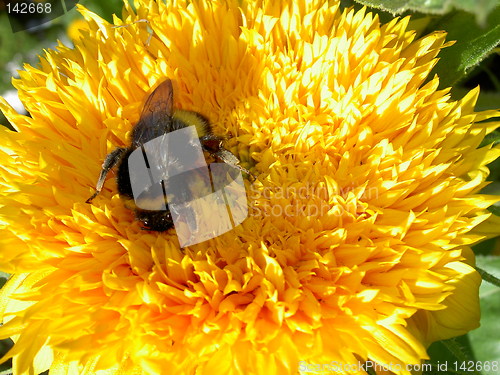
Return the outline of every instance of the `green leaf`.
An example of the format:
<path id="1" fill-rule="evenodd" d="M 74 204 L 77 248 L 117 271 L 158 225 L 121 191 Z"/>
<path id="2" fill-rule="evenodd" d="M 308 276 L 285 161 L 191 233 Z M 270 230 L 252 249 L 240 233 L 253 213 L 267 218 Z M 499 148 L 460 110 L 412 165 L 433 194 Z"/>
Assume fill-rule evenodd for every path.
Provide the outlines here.
<path id="1" fill-rule="evenodd" d="M 438 30 L 446 30 L 448 33 L 447 40 L 456 41 L 454 45 L 445 48 L 439 53 L 440 60 L 432 73 L 437 73 L 440 78 L 440 85 L 442 88 L 452 86 L 462 79 L 471 69 L 477 65 L 489 55 L 500 42 L 500 7 L 497 7 L 489 16 L 484 27 L 477 24 L 474 19 L 473 15 L 463 12 L 455 12 L 438 19 L 429 27 L 427 31 Z"/>
<path id="2" fill-rule="evenodd" d="M 498 129 L 493 132 L 487 135 L 486 138 L 488 141 L 494 145 L 500 144 L 500 129 L 499 131 Z M 500 93 L 498 96 L 498 103 L 500 103 Z"/>
<path id="3" fill-rule="evenodd" d="M 495 215 L 498 216 L 500 216 L 500 207 L 498 206 L 491 206 L 487 209 Z"/>
<path id="4" fill-rule="evenodd" d="M 500 158 L 494 161 L 488 165 L 488 167 L 490 171 L 490 175 L 488 178 L 489 181 L 500 181 Z M 497 186 L 496 188 L 490 189 L 488 191 L 493 193 L 494 194 L 500 195 L 500 188 L 499 190 Z M 486 191 L 487 186 L 484 190 Z"/>
<path id="5" fill-rule="evenodd" d="M 12 348 L 13 344 L 12 340 L 10 339 L 3 339 L 5 340 L 0 340 L 0 357 L 2 357 Z M 10 359 L 4 363 L 0 364 L 0 375 L 4 374 L 4 372 L 8 371 L 12 371 L 12 360 Z"/>
<path id="6" fill-rule="evenodd" d="M 415 11 L 424 13 L 439 14 L 444 14 L 454 9 L 463 10 L 475 14 L 479 23 L 483 24 L 487 17 L 489 12 L 493 10 L 499 3 L 498 0 L 355 0 L 358 2 L 365 5 L 387 11 L 397 15 L 409 11 Z"/>
<path id="7" fill-rule="evenodd" d="M 480 289 L 481 319 L 481 327 L 469 333 L 472 347 L 476 356 L 477 361 L 483 365 L 482 372 L 485 375 L 497 375 L 500 370 L 487 369 L 483 366 L 496 361 L 500 366 L 500 322 L 499 318 L 500 312 L 500 288 L 488 282 L 482 282 Z M 497 279 L 500 278 L 500 257 L 496 256 L 476 256 L 476 262 L 479 267 Z"/>
<path id="8" fill-rule="evenodd" d="M 482 143 L 481 144 L 481 148 L 482 146 L 491 144 L 494 146 L 500 144 L 500 130 L 498 129 L 491 133 L 486 135 Z M 499 97 L 499 104 L 500 102 L 500 95 Z"/>
<path id="9" fill-rule="evenodd" d="M 433 343 L 429 348 L 428 352 L 430 359 L 426 366 L 432 365 L 431 371 L 428 367 L 425 367 L 424 375 L 446 374 L 473 375 L 473 374 L 477 375 L 481 374 L 481 371 L 468 371 L 455 365 L 456 364 L 472 362 L 473 363 L 477 362 L 468 335 L 464 335 L 462 336 Z"/>
<path id="10" fill-rule="evenodd" d="M 497 375 L 499 371 L 493 364 L 500 365 L 500 338 L 498 334 L 500 330 L 500 322 L 498 318 L 500 311 L 500 288 L 492 284 L 483 282 L 480 289 L 481 319 L 481 327 L 463 336 L 434 343 L 429 347 L 428 352 L 431 358 L 428 364 L 432 364 L 432 370 L 426 369 L 422 375 L 447 374 L 468 374 Z M 477 256 L 476 261 L 482 273 L 489 281 L 498 282 L 500 275 L 500 257 L 492 256 Z"/>
<path id="11" fill-rule="evenodd" d="M 472 247 L 474 254 L 479 255 L 490 255 L 494 252 L 496 244 L 497 239 L 495 238 L 492 238 L 482 241 L 477 244 L 473 245 Z"/>
<path id="12" fill-rule="evenodd" d="M 8 351 L 12 346 L 12 340 L 10 339 L 6 339 L 4 340 L 0 340 L 0 357 L 1 357 L 7 353 Z M 9 373 L 9 370 L 11 374 L 12 373 L 11 366 L 12 365 L 11 360 L 8 361 L 2 364 L 0 364 L 0 375 Z M 0 288 L 4 286 L 10 275 L 4 272 L 0 271 Z"/>
<path id="13" fill-rule="evenodd" d="M 9 274 L 8 274 L 4 272 L 0 271 L 0 289 L 5 284 L 9 277 Z"/>
<path id="14" fill-rule="evenodd" d="M 482 86 L 478 99 L 474 108 L 476 112 L 487 110 L 496 110 L 500 109 L 500 88 L 496 91 L 487 91 L 482 89 Z M 471 89 L 458 86 L 453 88 L 451 94 L 453 100 L 459 100 L 465 96 Z M 484 144 L 491 143 L 495 140 L 500 141 L 500 131 L 498 130 L 486 136 L 486 140 L 490 138 L 496 133 L 495 139 Z"/>
<path id="15" fill-rule="evenodd" d="M 122 10 L 123 4 L 123 0 L 115 0 L 99 1 L 95 0 L 89 1 L 87 0 L 84 4 L 86 8 L 96 13 L 101 17 L 112 23 L 112 15 L 115 14 L 120 15 Z"/>

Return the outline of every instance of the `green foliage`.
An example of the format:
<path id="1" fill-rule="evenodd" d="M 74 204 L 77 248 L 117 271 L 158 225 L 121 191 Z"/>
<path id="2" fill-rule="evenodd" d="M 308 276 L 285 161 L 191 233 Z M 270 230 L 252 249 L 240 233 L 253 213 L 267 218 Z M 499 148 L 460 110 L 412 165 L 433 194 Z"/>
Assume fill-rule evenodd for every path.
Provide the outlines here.
<path id="1" fill-rule="evenodd" d="M 5 285 L 6 281 L 8 280 L 9 274 L 8 274 L 4 272 L 0 271 L 0 288 L 4 286 L 2 285 Z"/>
<path id="2" fill-rule="evenodd" d="M 489 13 L 499 4 L 499 0 L 413 0 L 355 0 L 362 4 L 396 14 L 401 14 L 407 11 L 410 11 L 433 14 L 444 14 L 449 12 L 454 9 L 466 11 L 475 14 L 479 23 L 483 23 Z"/>
<path id="3" fill-rule="evenodd" d="M 4 339 L 6 340 L 0 340 L 0 357 L 4 355 L 12 346 L 12 340 L 8 339 Z M 11 361 L 9 361 L 5 363 L 0 365 L 0 375 L 4 374 L 4 372 L 8 373 L 8 372 L 11 367 Z M 9 276 L 7 273 L 0 271 L 0 289 L 5 284 Z"/>
<path id="4" fill-rule="evenodd" d="M 480 288 L 481 326 L 475 330 L 463 336 L 434 343 L 429 347 L 428 352 L 430 356 L 428 363 L 433 367 L 429 371 L 424 371 L 423 375 L 433 375 L 438 373 L 464 375 L 468 374 L 485 375 L 497 375 L 500 371 L 500 328 L 500 322 L 498 318 L 500 309 L 500 256 L 480 256 L 476 257 L 479 271 L 483 278 L 483 282 Z M 496 370 L 495 363 L 499 366 Z"/>
<path id="5" fill-rule="evenodd" d="M 461 337 L 445 340 L 432 344 L 428 351 L 431 358 L 429 362 L 432 366 L 432 370 L 424 372 L 424 375 L 432 375 L 438 373 L 496 375 L 500 372 L 500 323 L 498 318 L 500 310 L 500 256 L 477 256 L 478 270 L 484 279 L 480 289 L 481 327 Z M 494 363 L 498 365 L 496 369 Z"/>
<path id="6" fill-rule="evenodd" d="M 35 64 L 38 60 L 38 55 L 46 48 L 53 48 L 56 44 L 56 40 L 61 39 L 67 44 L 71 44 L 65 35 L 67 27 L 76 19 L 81 17 L 75 7 L 64 15 L 53 20 L 36 31 L 31 30 L 16 32 L 12 31 L 10 23 L 17 21 L 8 18 L 6 13 L 2 12 L 0 16 L 0 65 L 1 69 L 0 80 L 0 93 L 12 87 L 10 83 L 13 73 L 12 69 L 15 67 L 22 68 L 23 63 Z M 123 0 L 108 0 L 103 2 L 96 0 L 87 0 L 79 2 L 109 21 L 111 21 L 113 13 L 121 14 Z"/>
<path id="7" fill-rule="evenodd" d="M 49 23 L 45 24 L 37 31 L 30 30 L 17 32 L 12 31 L 10 22 L 17 22 L 8 18 L 5 12 L 0 13 L 0 93 L 2 96 L 5 91 L 13 89 L 11 82 L 13 77 L 18 77 L 17 70 L 22 69 L 23 64 L 27 63 L 36 66 L 39 60 L 38 55 L 43 54 L 43 49 L 53 48 L 57 45 L 57 40 L 61 40 L 65 45 L 72 45 L 69 39 L 66 35 L 66 31 L 69 25 L 75 20 L 83 17 L 77 12 L 76 8 L 72 8 L 69 12 L 53 20 Z M 92 0 L 83 0 L 79 3 L 111 22 L 113 13 L 121 14 L 123 0 L 108 0 L 104 1 Z M 0 113 L 0 124 L 8 126 L 6 118 Z"/>
<path id="8" fill-rule="evenodd" d="M 439 75 L 441 87 L 447 87 L 455 84 L 489 55 L 500 42 L 500 8 L 498 6 L 489 16 L 487 21 L 483 27 L 474 22 L 474 16 L 464 12 L 455 12 L 439 19 L 432 23 L 430 28 L 436 30 L 446 30 L 448 33 L 447 40 L 453 40 L 457 42 L 454 45 L 444 49 L 440 54 L 440 61 L 435 68 L 434 72 Z"/>
<path id="9" fill-rule="evenodd" d="M 10 349 L 12 347 L 13 343 L 11 339 L 7 339 L 3 340 L 0 340 L 0 357 L 7 353 Z M 3 373 L 8 374 L 12 372 L 11 367 L 12 369 L 12 362 L 13 361 L 9 360 L 4 363 L 0 364 L 0 375 L 5 374 Z"/>
<path id="10" fill-rule="evenodd" d="M 429 348 L 428 353 L 431 359 L 426 363 L 431 365 L 433 369 L 427 369 L 423 373 L 423 375 L 433 375 L 441 373 L 442 374 L 479 375 L 482 373 L 473 368 L 469 369 L 469 368 L 464 369 L 460 368 L 462 364 L 472 363 L 476 363 L 476 361 L 470 340 L 467 334 L 462 336 L 433 343 Z"/>
<path id="11" fill-rule="evenodd" d="M 447 40 L 455 41 L 455 45 L 445 48 L 440 54 L 440 61 L 434 71 L 440 78 L 440 84 L 442 88 L 452 86 L 461 80 L 491 54 L 500 42 L 500 0 L 484 0 L 480 1 L 466 0 L 412 0 L 408 1 L 402 0 L 355 0 L 359 3 L 382 10 L 381 18 L 386 18 L 385 12 L 389 12 L 395 15 L 412 15 L 412 20 L 423 20 L 427 25 L 424 30 L 420 30 L 419 35 L 436 30 L 444 30 L 448 33 Z M 490 75 L 495 85 L 499 84 L 495 74 Z"/>
<path id="12" fill-rule="evenodd" d="M 473 351 L 478 362 L 484 364 L 495 361 L 498 363 L 499 367 L 496 371 L 483 368 L 482 375 L 497 375 L 500 371 L 500 322 L 499 318 L 500 306 L 500 279 L 500 257 L 496 256 L 477 256 L 476 261 L 484 280 L 480 288 L 481 322 L 481 327 L 469 333 L 471 345 Z"/>
<path id="13" fill-rule="evenodd" d="M 499 216 L 500 216 L 500 207 L 496 206 L 491 206 L 489 209 L 494 215 Z"/>

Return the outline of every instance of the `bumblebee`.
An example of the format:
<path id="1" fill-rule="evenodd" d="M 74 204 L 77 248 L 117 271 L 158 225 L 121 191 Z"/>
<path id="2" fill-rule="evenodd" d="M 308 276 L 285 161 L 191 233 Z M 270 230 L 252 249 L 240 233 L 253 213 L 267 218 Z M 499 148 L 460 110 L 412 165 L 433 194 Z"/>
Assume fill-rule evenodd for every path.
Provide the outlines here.
<path id="1" fill-rule="evenodd" d="M 128 158 L 137 148 L 142 148 L 144 144 L 165 134 L 191 126 L 195 126 L 202 149 L 206 153 L 218 161 L 225 163 L 254 177 L 249 171 L 240 166 L 238 158 L 228 150 L 223 147 L 223 139 L 213 133 L 209 121 L 203 116 L 197 112 L 174 109 L 173 104 L 173 89 L 171 80 L 167 79 L 163 82 L 150 94 L 145 103 L 138 122 L 134 127 L 131 133 L 131 144 L 128 148 L 118 147 L 106 156 L 96 185 L 95 192 L 85 203 L 90 203 L 102 190 L 108 172 L 117 166 L 117 174 L 116 178 L 118 191 L 122 199 L 126 202 L 134 202 Z M 131 207 L 136 217 L 143 225 L 142 229 L 161 232 L 171 229 L 174 225 L 167 201 L 165 210 L 151 210 L 139 208 L 136 204 Z M 195 147 L 186 140 L 186 144 L 179 144 L 175 147 Z M 164 195 L 159 197 L 154 195 L 149 199 L 165 199 Z M 187 200 L 188 196 L 182 196 L 182 200 Z M 161 150 L 154 150 L 155 153 Z"/>

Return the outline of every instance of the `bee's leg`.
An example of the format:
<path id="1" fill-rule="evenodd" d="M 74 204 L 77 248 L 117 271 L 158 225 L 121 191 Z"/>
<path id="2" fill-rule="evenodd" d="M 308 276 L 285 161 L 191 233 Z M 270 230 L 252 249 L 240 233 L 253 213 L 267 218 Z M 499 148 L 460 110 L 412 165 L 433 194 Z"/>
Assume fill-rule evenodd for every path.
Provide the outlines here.
<path id="1" fill-rule="evenodd" d="M 212 156 L 221 161 L 247 174 L 253 178 L 255 180 L 256 178 L 257 177 L 248 170 L 244 168 L 239 164 L 240 162 L 239 160 L 234 154 L 222 147 L 220 147 L 216 152 L 210 153 Z"/>
<path id="2" fill-rule="evenodd" d="M 241 166 L 238 158 L 233 154 L 229 151 L 222 147 L 222 143 L 223 139 L 213 134 L 208 134 L 200 137 L 200 141 L 204 150 L 205 151 L 218 160 L 223 162 L 235 168 L 236 168 L 252 177 L 255 181 L 256 176 L 246 169 Z"/>
<path id="3" fill-rule="evenodd" d="M 91 203 L 92 200 L 100 193 L 102 189 L 108 172 L 120 161 L 127 150 L 126 148 L 117 148 L 107 155 L 102 165 L 102 169 L 99 176 L 96 186 L 96 191 L 91 197 L 86 200 L 86 203 Z"/>

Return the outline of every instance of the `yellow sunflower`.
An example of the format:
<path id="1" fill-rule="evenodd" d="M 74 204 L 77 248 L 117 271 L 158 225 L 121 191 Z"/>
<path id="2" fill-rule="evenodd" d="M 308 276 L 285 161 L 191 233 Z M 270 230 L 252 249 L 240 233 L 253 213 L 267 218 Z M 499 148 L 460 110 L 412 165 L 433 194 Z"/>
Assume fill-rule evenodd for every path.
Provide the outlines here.
<path id="1" fill-rule="evenodd" d="M 27 66 L 15 84 L 30 117 L 19 115 L 2 99 L 0 108 L 18 131 L 1 130 L 0 165 L 1 202 L 0 269 L 14 274 L 0 294 L 1 338 L 14 337 L 16 344 L 7 357 L 13 357 L 16 375 L 50 370 L 50 374 L 290 374 L 309 371 L 363 374 L 368 360 L 379 371 L 409 374 L 411 367 L 427 359 L 426 348 L 433 341 L 462 334 L 478 326 L 478 275 L 472 267 L 473 257 L 469 245 L 482 237 L 473 229 L 489 217 L 486 208 L 499 198 L 477 194 L 489 172 L 485 166 L 500 155 L 499 150 L 478 145 L 498 123 L 480 123 L 496 112 L 474 112 L 477 88 L 459 101 L 451 101 L 448 90 L 438 90 L 438 76 L 426 81 L 446 34 L 437 32 L 414 41 L 416 33 L 407 30 L 408 18 L 382 24 L 371 12 L 340 9 L 337 1 L 166 1 L 139 0 L 125 5 L 122 19 L 114 18 L 114 26 L 80 6 L 87 23 L 73 49 L 62 45 L 45 53 L 37 67 Z M 180 250 L 174 229 L 161 233 L 144 231 L 118 196 L 115 182 L 108 180 L 102 193 L 89 205 L 84 202 L 91 194 L 104 157 L 117 146 L 128 146 L 130 133 L 151 90 L 168 77 L 174 82 L 176 107 L 196 111 L 210 119 L 215 134 L 228 138 L 225 144 L 258 179 L 246 182 L 250 216 L 232 231 L 205 242 Z"/>

